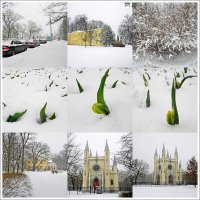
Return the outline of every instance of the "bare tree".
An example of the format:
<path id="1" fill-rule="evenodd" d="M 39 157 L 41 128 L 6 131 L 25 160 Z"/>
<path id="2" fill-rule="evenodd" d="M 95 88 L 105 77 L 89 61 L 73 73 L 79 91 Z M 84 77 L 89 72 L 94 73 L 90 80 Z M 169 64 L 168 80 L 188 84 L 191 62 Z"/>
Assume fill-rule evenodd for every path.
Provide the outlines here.
<path id="1" fill-rule="evenodd" d="M 149 166 L 146 162 L 142 160 L 134 159 L 133 162 L 133 174 L 134 184 L 137 184 L 138 183 L 138 179 L 143 177 L 147 175 L 148 174 L 148 170 Z"/>
<path id="2" fill-rule="evenodd" d="M 37 167 L 39 167 L 43 162 L 48 160 L 49 159 L 50 151 L 49 146 L 45 143 L 33 141 L 31 142 L 30 142 L 28 146 L 29 146 L 28 151 L 28 160 L 29 158 L 32 164 L 32 171 L 35 171 Z"/>
<path id="3" fill-rule="evenodd" d="M 6 31 L 6 39 L 7 39 L 11 38 L 11 34 L 15 26 L 16 22 L 17 22 L 23 18 L 22 16 L 16 13 L 12 10 L 10 9 L 6 9 L 5 11 L 4 9 L 2 16 L 3 22 L 4 34 Z"/>
<path id="4" fill-rule="evenodd" d="M 133 133 L 129 133 L 121 137 L 120 141 L 121 145 L 121 147 L 117 154 L 117 162 L 122 165 L 124 166 L 127 171 L 129 175 L 130 180 L 132 181 L 133 179 L 133 165 L 134 167 L 133 158 Z"/>
<path id="5" fill-rule="evenodd" d="M 30 20 L 29 19 L 27 26 L 27 27 L 29 34 L 29 39 L 32 39 L 30 38 L 34 39 L 36 34 L 39 34 L 42 30 L 41 26 L 38 26 L 34 21 Z"/>

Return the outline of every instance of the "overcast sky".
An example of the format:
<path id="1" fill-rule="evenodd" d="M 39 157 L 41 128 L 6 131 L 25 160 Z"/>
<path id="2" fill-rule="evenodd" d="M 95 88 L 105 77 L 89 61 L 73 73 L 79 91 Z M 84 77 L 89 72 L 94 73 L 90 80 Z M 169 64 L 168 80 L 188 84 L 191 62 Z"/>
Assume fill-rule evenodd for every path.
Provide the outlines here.
<path id="1" fill-rule="evenodd" d="M 62 149 L 63 151 L 63 146 L 67 141 L 67 133 L 55 132 L 57 133 L 50 132 L 47 132 L 43 133 L 37 133 L 36 137 L 37 141 L 41 141 L 45 143 L 47 143 L 50 148 L 51 153 L 59 153 Z"/>
<path id="2" fill-rule="evenodd" d="M 150 172 L 153 172 L 154 155 L 156 147 L 157 147 L 158 156 L 162 154 L 162 150 L 163 144 L 164 143 L 166 151 L 168 150 L 169 154 L 173 157 L 174 157 L 175 148 L 177 147 L 178 155 L 180 161 L 181 159 L 182 167 L 185 171 L 187 164 L 188 160 L 193 156 L 197 157 L 197 143 L 198 139 L 197 137 L 197 133 L 138 133 L 134 133 L 133 138 L 133 146 L 134 158 L 142 159 L 148 163 L 150 167 Z"/>
<path id="3" fill-rule="evenodd" d="M 117 2 L 101 1 L 91 2 L 87 1 L 89 2 L 69 2 L 68 7 L 68 9 L 69 17 L 73 19 L 75 15 L 80 14 L 86 14 L 86 15 L 89 19 L 90 20 L 100 20 L 109 25 L 117 35 L 118 27 L 123 19 L 125 15 L 130 14 L 132 13 L 131 7 L 125 7 L 124 2 Z"/>
<path id="4" fill-rule="evenodd" d="M 45 16 L 43 12 L 43 8 L 44 8 L 47 2 L 41 2 L 43 1 L 37 2 L 28 2 L 30 1 L 22 2 L 23 1 L 15 3 L 15 5 L 13 9 L 19 14 L 23 16 L 25 18 L 20 22 L 27 23 L 28 20 L 32 20 L 36 22 L 37 25 L 41 25 L 43 32 L 41 32 L 45 35 L 46 34 L 50 34 L 50 29 L 49 25 L 46 25 L 48 21 L 49 20 L 47 16 Z M 53 33 L 57 31 L 57 30 L 59 23 L 52 25 L 52 27 Z"/>

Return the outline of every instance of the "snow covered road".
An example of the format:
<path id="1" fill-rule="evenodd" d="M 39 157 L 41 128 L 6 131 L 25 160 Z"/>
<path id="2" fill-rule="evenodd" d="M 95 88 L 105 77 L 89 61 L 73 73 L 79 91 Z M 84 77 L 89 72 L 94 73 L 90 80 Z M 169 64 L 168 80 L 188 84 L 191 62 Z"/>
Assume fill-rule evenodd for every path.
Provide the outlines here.
<path id="1" fill-rule="evenodd" d="M 67 174 L 66 172 L 55 174 L 53 174 L 49 171 L 45 171 L 47 172 L 26 172 L 31 182 L 32 190 L 32 197 L 66 197 L 67 193 Z"/>
<path id="2" fill-rule="evenodd" d="M 28 48 L 27 51 L 20 53 L 10 57 L 7 57 L 3 58 L 3 68 L 14 67 L 34 68 L 38 68 L 43 67 L 43 68 L 52 67 L 57 67 L 55 68 L 62 67 L 66 67 L 67 65 L 67 45 L 66 41 L 54 41 L 50 42 L 47 42 L 47 44 L 42 44 L 39 46 L 35 48 Z"/>

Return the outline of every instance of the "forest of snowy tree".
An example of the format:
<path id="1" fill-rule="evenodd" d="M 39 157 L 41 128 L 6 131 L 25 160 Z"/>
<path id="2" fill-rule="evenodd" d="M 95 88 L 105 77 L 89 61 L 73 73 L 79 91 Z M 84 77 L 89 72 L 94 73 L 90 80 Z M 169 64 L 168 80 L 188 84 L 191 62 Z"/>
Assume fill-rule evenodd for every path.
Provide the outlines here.
<path id="1" fill-rule="evenodd" d="M 131 24 L 128 25 L 132 27 L 132 33 L 133 51 L 135 58 L 139 58 L 140 56 L 144 56 L 148 54 L 159 57 L 161 60 L 170 58 L 183 53 L 191 53 L 191 51 L 197 48 L 197 3 L 174 3 L 133 3 L 132 6 L 133 16 L 132 20 L 129 20 Z"/>

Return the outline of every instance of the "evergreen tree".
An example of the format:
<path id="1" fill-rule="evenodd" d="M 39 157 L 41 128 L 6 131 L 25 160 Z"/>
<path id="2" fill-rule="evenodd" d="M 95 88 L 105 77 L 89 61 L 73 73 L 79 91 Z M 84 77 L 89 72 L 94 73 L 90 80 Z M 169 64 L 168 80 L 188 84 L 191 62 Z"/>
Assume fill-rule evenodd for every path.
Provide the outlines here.
<path id="1" fill-rule="evenodd" d="M 115 40 L 115 34 L 112 30 L 110 26 L 105 24 L 102 28 L 102 34 L 101 32 L 102 42 L 104 46 L 110 46 Z"/>

